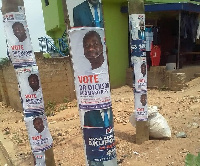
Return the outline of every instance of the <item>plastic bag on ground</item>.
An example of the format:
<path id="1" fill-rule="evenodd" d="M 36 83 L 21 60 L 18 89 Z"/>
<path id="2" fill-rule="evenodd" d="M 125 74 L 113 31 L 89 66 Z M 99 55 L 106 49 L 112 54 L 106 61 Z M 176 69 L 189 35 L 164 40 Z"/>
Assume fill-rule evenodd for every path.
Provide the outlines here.
<path id="1" fill-rule="evenodd" d="M 148 115 L 149 131 L 149 136 L 153 138 L 171 138 L 171 131 L 169 126 L 166 120 L 158 111 L 158 110 L 157 106 L 149 106 L 148 109 Z M 136 125 L 135 113 L 136 112 L 132 113 L 129 119 L 131 124 L 135 127 Z"/>

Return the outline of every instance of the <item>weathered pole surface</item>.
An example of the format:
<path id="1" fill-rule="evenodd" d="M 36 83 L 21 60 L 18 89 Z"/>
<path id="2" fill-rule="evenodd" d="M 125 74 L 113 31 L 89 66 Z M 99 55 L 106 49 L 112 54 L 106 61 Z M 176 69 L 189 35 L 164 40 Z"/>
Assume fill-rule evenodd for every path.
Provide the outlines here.
<path id="1" fill-rule="evenodd" d="M 149 140 L 149 128 L 147 118 L 147 105 L 146 108 L 144 108 L 146 116 L 146 119 L 140 119 L 136 117 L 136 142 L 137 144 L 141 144 L 145 141 Z M 135 26 L 134 25 L 137 27 L 132 27 L 132 29 L 139 29 L 139 26 L 135 24 L 135 20 L 134 19 L 138 19 L 139 21 L 139 18 L 135 18 L 141 15 L 143 15 L 144 17 L 143 22 L 143 26 L 145 26 L 145 16 L 144 4 L 144 0 L 128 0 L 128 8 L 129 16 L 133 15 L 133 21 L 134 23 L 131 25 Z M 145 64 L 146 62 L 146 55 L 145 51 L 138 51 L 142 54 L 140 55 L 136 55 L 133 48 L 133 50 L 130 50 L 134 53 L 132 53 L 132 57 L 140 57 L 144 58 Z M 145 93 L 146 96 L 148 94 L 144 91 L 140 89 L 137 92 L 137 87 L 135 87 L 135 100 L 139 100 L 134 102 L 137 103 L 139 103 L 140 102 L 138 97 L 136 95 L 140 94 L 141 93 Z M 145 39 L 142 39 L 142 40 L 136 37 L 135 39 L 134 38 L 130 40 L 134 40 L 133 42 L 132 45 L 136 46 L 135 42 L 136 43 L 138 43 L 138 42 L 145 45 Z M 134 66 L 134 72 L 135 78 L 137 78 L 138 72 L 141 69 L 138 67 Z M 133 83 L 133 84 L 137 85 L 136 81 L 139 81 L 135 79 Z M 142 78 L 146 80 L 146 84 L 147 82 L 147 76 L 146 78 Z M 138 108 L 135 103 L 135 109 Z M 132 62 L 133 66 L 134 64 L 133 60 Z M 147 89 L 147 85 L 145 85 L 146 87 L 146 91 Z M 133 59 L 135 58 L 131 58 Z M 137 20 L 136 21 L 137 23 Z M 132 35 L 132 32 L 131 33 Z"/>
<path id="2" fill-rule="evenodd" d="M 55 163 L 53 149 L 53 140 L 49 131 L 47 123 L 47 120 L 44 109 L 44 103 L 40 81 L 38 67 L 35 58 L 28 29 L 25 15 L 24 4 L 24 0 L 2 0 L 2 9 L 3 19 L 5 30 L 5 34 L 7 38 L 7 46 L 9 54 L 9 57 L 14 67 L 17 76 L 19 88 L 20 96 L 22 103 L 23 107 L 24 119 L 28 132 L 29 140 L 31 145 L 31 149 L 33 154 L 33 159 L 34 165 L 49 166 L 55 166 Z"/>

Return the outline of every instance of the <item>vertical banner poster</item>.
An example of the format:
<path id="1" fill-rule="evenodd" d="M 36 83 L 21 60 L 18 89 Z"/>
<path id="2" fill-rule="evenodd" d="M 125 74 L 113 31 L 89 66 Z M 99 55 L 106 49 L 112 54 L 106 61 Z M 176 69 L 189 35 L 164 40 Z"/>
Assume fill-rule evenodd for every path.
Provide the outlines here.
<path id="1" fill-rule="evenodd" d="M 45 115 L 41 115 L 39 116 L 25 117 L 24 119 L 26 126 L 28 130 L 28 134 L 31 146 L 32 151 L 35 156 L 39 153 L 44 152 L 52 147 L 53 141 L 53 140 L 50 133 L 49 128 L 48 130 L 47 118 Z M 40 158 L 38 157 L 38 159 L 42 159 Z"/>
<path id="2" fill-rule="evenodd" d="M 131 59 L 132 63 L 134 67 L 135 77 L 135 91 L 138 92 L 147 91 L 147 68 L 146 57 L 142 57 L 132 56 Z"/>
<path id="3" fill-rule="evenodd" d="M 104 33 L 104 29 L 98 28 L 89 28 L 74 28 L 69 31 L 70 44 L 73 64 L 74 69 L 75 83 L 78 105 L 80 109 L 91 110 L 98 109 L 102 109 L 111 107 L 110 87 L 107 61 L 106 50 Z"/>
<path id="4" fill-rule="evenodd" d="M 99 27 L 103 28 L 104 26 L 103 13 L 102 9 L 102 5 L 101 0 L 66 0 L 68 13 L 69 17 L 70 25 L 70 27 Z"/>
<path id="5" fill-rule="evenodd" d="M 134 69 L 134 86 L 135 106 L 135 117 L 137 121 L 147 121 L 148 119 L 147 104 L 147 70 L 146 52 L 146 47 L 145 26 L 145 14 L 132 14 L 130 15 L 129 16 L 129 25 L 130 35 L 131 55 L 131 62 Z"/>
<path id="6" fill-rule="evenodd" d="M 111 166 L 117 164 L 116 157 L 116 152 L 114 139 L 113 118 L 110 93 L 110 87 L 108 70 L 105 41 L 104 30 L 103 28 L 91 27 L 84 27 L 80 28 L 73 28 L 69 31 L 70 45 L 74 71 L 75 83 L 78 104 L 80 113 L 81 125 L 83 129 L 83 132 L 85 144 L 85 148 L 87 161 L 87 165 L 91 166 L 94 165 Z"/>
<path id="7" fill-rule="evenodd" d="M 146 121 L 148 120 L 147 103 L 147 93 L 139 93 L 135 92 L 135 111 L 136 121 Z"/>
<path id="8" fill-rule="evenodd" d="M 13 12 L 3 15 L 3 20 L 5 29 L 5 33 L 7 40 L 7 45 L 9 53 L 9 57 L 14 67 L 16 68 L 24 66 L 30 65 L 30 66 L 36 63 L 35 58 L 35 56 L 32 47 L 30 37 L 28 31 L 26 19 L 23 9 L 21 12 Z"/>
<path id="9" fill-rule="evenodd" d="M 16 69 L 17 79 L 18 77 L 19 90 L 24 112 L 26 117 L 27 112 L 29 114 L 33 114 L 37 112 L 37 113 L 44 114 L 44 103 L 43 98 L 41 85 L 39 77 L 38 68 L 37 66 L 34 66 L 30 67 L 24 67 Z"/>

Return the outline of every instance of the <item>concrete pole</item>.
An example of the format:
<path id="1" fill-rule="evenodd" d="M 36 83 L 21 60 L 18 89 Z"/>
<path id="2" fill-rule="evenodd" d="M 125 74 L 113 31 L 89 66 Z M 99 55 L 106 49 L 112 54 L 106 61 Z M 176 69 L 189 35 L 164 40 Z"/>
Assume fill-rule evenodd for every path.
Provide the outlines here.
<path id="1" fill-rule="evenodd" d="M 149 130 L 148 121 L 136 121 L 136 142 L 137 144 L 141 144 L 146 141 L 149 140 Z M 129 15 L 136 14 L 143 14 L 145 13 L 144 8 L 144 0 L 128 0 L 128 9 Z M 140 71 L 140 69 L 137 70 L 133 72 L 135 72 L 134 74 L 136 75 L 137 74 L 136 71 Z M 137 100 L 136 96 L 135 99 L 136 101 Z M 134 102 L 136 103 L 138 101 Z M 139 100 L 138 102 L 140 102 Z M 131 35 L 131 32 L 130 33 Z"/>
<path id="2" fill-rule="evenodd" d="M 66 29 L 68 30 L 69 39 L 69 43 L 71 51 L 74 69 L 75 84 L 80 86 L 76 86 L 77 98 L 79 102 L 82 100 L 90 101 L 90 103 L 94 103 L 93 106 L 88 102 L 88 109 L 83 107 L 87 105 L 87 104 L 82 103 L 78 103 L 79 107 L 80 116 L 83 133 L 85 152 L 86 162 L 86 166 L 94 166 L 92 165 L 99 166 L 117 166 L 117 160 L 116 153 L 114 136 L 113 115 L 111 106 L 109 105 L 110 91 L 110 87 L 108 86 L 105 87 L 109 95 L 105 94 L 101 95 L 97 94 L 90 94 L 92 95 L 83 94 L 80 96 L 79 92 L 79 88 L 83 86 L 86 88 L 84 92 L 90 91 L 88 87 L 90 87 L 104 83 L 108 83 L 106 82 L 109 81 L 107 67 L 104 67 L 103 72 L 98 72 L 94 70 L 91 74 L 83 68 L 84 69 L 79 68 L 80 62 L 74 60 L 76 56 L 81 56 L 73 51 L 81 49 L 83 40 L 82 33 L 87 34 L 96 31 L 96 32 L 100 38 L 104 38 L 104 31 L 103 26 L 101 30 L 97 25 L 98 28 L 94 27 L 86 27 L 89 25 L 79 25 L 79 28 L 75 27 L 74 29 L 70 27 L 68 15 L 71 14 L 66 10 L 70 8 L 70 3 L 67 5 L 66 0 L 62 0 L 63 5 L 64 19 L 66 25 Z M 93 82 L 93 83 L 89 81 L 88 83 L 80 81 L 81 80 L 76 78 L 83 78 L 81 77 L 93 79 L 93 77 L 100 78 L 99 81 Z M 78 34 L 79 39 L 74 46 L 73 43 Z M 105 52 L 100 52 L 99 57 L 104 56 Z M 84 76 L 81 75 L 82 71 L 85 71 Z M 80 22 L 84 23 L 83 22 L 82 17 Z M 88 64 L 85 64 L 85 66 L 89 67 Z M 80 27 L 84 27 L 81 31 Z M 111 116 L 107 117 L 107 113 Z M 106 98 L 108 101 L 103 100 Z M 103 44 L 101 48 L 103 49 Z M 107 66 L 107 63 L 104 64 Z M 104 118 L 101 117 L 104 115 Z M 100 79 L 104 77 L 104 79 Z M 83 100 L 83 96 L 85 97 Z"/>
<path id="3" fill-rule="evenodd" d="M 3 15 L 8 14 L 12 12 L 19 12 L 19 11 L 18 7 L 21 6 L 23 7 L 24 5 L 24 1 L 22 0 L 2 0 L 2 6 L 1 10 Z M 41 151 L 41 154 L 44 154 L 45 157 L 44 157 L 42 162 L 39 164 L 42 166 L 53 166 L 57 165 L 55 163 L 54 157 L 53 148 L 51 145 L 50 147 L 47 147 L 43 148 L 43 151 Z M 22 46 L 24 46 L 22 42 L 18 42 L 21 44 L 19 45 L 22 49 L 23 48 L 22 50 L 24 50 L 25 47 Z M 28 31 L 26 33 L 27 36 L 29 36 Z M 17 69 L 23 68 L 22 66 Z M 37 158 L 34 162 L 38 161 Z M 43 137 L 43 136 L 40 131 L 41 136 Z M 31 142 L 30 136 L 29 138 L 30 142 Z M 33 59 L 35 60 L 36 59 L 32 57 L 32 59 Z M 40 116 L 42 112 L 43 113 L 41 110 L 40 114 Z M 28 67 L 33 66 L 29 65 L 31 66 L 26 66 Z M 46 138 L 48 139 L 51 137 Z M 44 99 L 42 98 L 41 98 L 42 100 Z M 34 113 L 34 110 L 33 111 Z"/>

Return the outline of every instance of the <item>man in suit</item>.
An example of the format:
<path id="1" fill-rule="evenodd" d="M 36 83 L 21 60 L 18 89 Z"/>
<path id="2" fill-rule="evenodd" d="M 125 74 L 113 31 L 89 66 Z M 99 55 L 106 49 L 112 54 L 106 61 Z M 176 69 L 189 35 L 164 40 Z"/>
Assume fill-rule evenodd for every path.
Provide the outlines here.
<path id="1" fill-rule="evenodd" d="M 113 114 L 111 108 L 107 109 L 99 110 L 95 110 L 87 111 L 84 116 L 84 126 L 87 127 L 106 127 L 113 126 Z M 108 119 L 107 123 L 106 121 L 106 115 Z"/>
<path id="2" fill-rule="evenodd" d="M 138 38 L 144 40 L 145 40 L 145 27 L 144 22 L 142 19 L 139 23 L 140 30 L 139 28 L 138 33 Z"/>
<path id="3" fill-rule="evenodd" d="M 74 7 L 73 11 L 73 15 L 74 27 L 80 27 L 84 26 L 89 27 L 99 27 L 103 28 L 104 27 L 103 22 L 103 16 L 101 2 L 100 4 L 99 0 L 87 0 L 82 3 L 75 7 Z"/>

